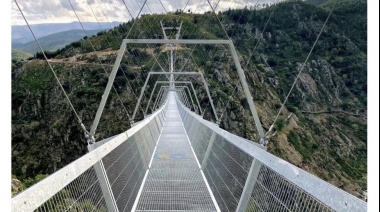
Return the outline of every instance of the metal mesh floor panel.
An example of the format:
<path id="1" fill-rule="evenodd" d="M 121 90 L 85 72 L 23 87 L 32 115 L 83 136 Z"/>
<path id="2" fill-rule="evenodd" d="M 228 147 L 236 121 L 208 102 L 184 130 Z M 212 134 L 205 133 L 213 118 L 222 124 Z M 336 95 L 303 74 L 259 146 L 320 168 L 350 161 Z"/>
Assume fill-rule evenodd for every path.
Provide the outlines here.
<path id="1" fill-rule="evenodd" d="M 136 211 L 217 211 L 203 177 L 189 142 L 174 99 L 170 99 L 168 109 L 165 115 L 165 121 L 153 160 L 137 206 Z"/>

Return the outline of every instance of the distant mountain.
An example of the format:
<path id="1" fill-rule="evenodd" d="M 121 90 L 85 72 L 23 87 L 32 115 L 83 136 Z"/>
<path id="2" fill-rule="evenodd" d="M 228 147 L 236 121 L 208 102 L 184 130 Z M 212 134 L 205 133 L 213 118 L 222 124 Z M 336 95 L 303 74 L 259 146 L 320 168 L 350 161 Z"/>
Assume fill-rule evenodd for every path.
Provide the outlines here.
<path id="1" fill-rule="evenodd" d="M 39 38 L 39 42 L 44 50 L 53 51 L 65 47 L 65 46 L 86 36 L 86 34 L 82 31 L 84 30 L 75 29 L 77 30 L 72 30 L 56 33 L 46 36 Z M 26 43 L 19 43 L 12 41 L 12 48 L 13 50 L 17 50 L 31 54 L 34 54 L 40 50 L 36 43 L 34 39 L 31 39 L 33 40 Z M 90 30 L 86 32 L 90 36 L 95 35 L 102 30 L 97 29 L 99 30 Z M 20 39 L 17 40 L 20 41 Z"/>
<path id="2" fill-rule="evenodd" d="M 22 37 L 24 38 L 12 39 L 12 43 L 17 44 L 24 44 L 34 40 L 34 38 L 32 37 Z"/>
<path id="3" fill-rule="evenodd" d="M 61 32 L 77 29 L 82 29 L 79 23 L 80 22 L 74 22 L 70 23 L 59 23 L 39 24 L 31 25 L 31 27 L 33 31 L 38 38 L 42 37 L 56 33 Z M 25 39 L 29 41 L 32 39 L 32 35 L 29 29 L 26 25 L 13 25 L 12 28 L 12 41 L 15 40 L 23 42 Z M 98 23 L 96 22 L 82 22 L 83 25 L 86 30 L 97 30 L 101 29 Z M 118 25 L 122 22 L 112 22 L 111 24 L 107 22 L 103 22 L 99 24 L 101 25 L 103 29 L 107 29 L 112 28 Z"/>

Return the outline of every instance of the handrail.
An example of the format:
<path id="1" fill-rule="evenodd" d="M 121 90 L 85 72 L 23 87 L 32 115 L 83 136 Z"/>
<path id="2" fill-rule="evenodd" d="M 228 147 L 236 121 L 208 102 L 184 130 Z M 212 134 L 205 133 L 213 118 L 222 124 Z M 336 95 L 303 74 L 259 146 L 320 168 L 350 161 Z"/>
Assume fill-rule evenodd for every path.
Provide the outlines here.
<path id="1" fill-rule="evenodd" d="M 47 201 L 76 179 L 82 174 L 107 155 L 122 144 L 129 138 L 130 138 L 137 133 L 154 119 L 162 112 L 164 111 L 165 105 L 164 105 L 152 115 L 137 124 L 132 128 L 114 137 L 110 140 L 102 145 L 63 168 L 31 187 L 12 198 L 11 207 L 12 211 L 32 211 L 36 209 Z"/>
<path id="2" fill-rule="evenodd" d="M 177 100 L 183 113 L 182 112 L 183 117 L 186 114 L 190 116 L 194 119 L 191 123 L 191 125 L 195 125 L 200 124 L 206 127 L 230 143 L 237 147 L 243 152 L 247 153 L 263 165 L 276 173 L 285 179 L 285 180 L 294 185 L 333 210 L 338 211 L 367 211 L 367 203 L 341 189 L 293 165 L 288 162 L 269 153 L 253 144 L 255 143 L 247 140 L 222 129 L 191 111 L 181 102 Z M 198 123 L 194 123 L 195 119 Z"/>
<path id="3" fill-rule="evenodd" d="M 289 163 L 267 152 L 255 143 L 225 131 L 213 123 L 205 120 L 185 106 L 177 99 L 178 106 L 185 128 L 190 135 L 190 142 L 194 143 L 198 138 L 207 139 L 203 136 L 205 131 L 209 132 L 209 141 L 206 154 L 202 157 L 194 144 L 194 151 L 198 158 L 203 158 L 202 168 L 214 194 L 218 194 L 222 198 L 218 190 L 220 185 L 224 186 L 222 193 L 227 191 L 231 193 L 235 203 L 239 202 L 239 207 L 234 206 L 237 211 L 244 211 L 248 206 L 264 211 L 269 207 L 273 210 L 312 209 L 317 211 L 319 207 L 329 211 L 367 211 L 367 203 L 348 193 Z M 97 163 L 107 157 L 117 149 L 127 144 L 127 150 L 135 144 L 125 142 L 136 139 L 136 135 L 144 135 L 142 130 L 155 124 L 152 122 L 160 123 L 165 110 L 167 102 L 152 115 L 137 124 L 132 128 L 125 132 L 99 143 L 100 145 L 92 151 L 33 186 L 12 198 L 12 211 L 32 211 L 44 205 L 54 197 L 66 194 L 61 194 L 70 183 L 87 176 L 82 176 Z M 248 155 L 251 159 L 251 168 L 248 175 L 240 176 L 233 166 L 219 167 L 214 164 L 228 164 L 225 160 L 234 160 L 235 155 L 228 159 L 227 155 L 220 155 L 231 151 L 230 147 L 221 147 L 221 142 L 227 142 L 229 146 L 233 146 L 235 153 Z M 151 152 L 140 143 L 133 149 L 124 151 L 125 153 L 129 151 L 135 152 L 134 155 L 140 153 L 140 157 L 151 157 Z M 216 185 L 213 178 L 217 176 L 221 179 L 228 175 L 233 176 L 234 183 Z M 72 201 L 67 196 L 59 199 L 53 209 L 66 201 Z M 235 184 L 243 184 L 239 187 L 244 190 L 228 189 Z M 99 203 L 102 199 L 102 194 L 96 193 L 94 197 Z M 248 173 L 247 164 L 242 167 L 244 173 Z M 141 164 L 139 174 L 144 173 L 144 165 Z M 79 204 L 73 199 L 71 205 Z M 131 171 L 135 172 L 138 162 Z M 94 183 L 101 183 L 95 179 Z M 108 163 L 114 159 L 109 158 Z M 137 185 L 140 181 L 133 182 Z M 142 158 L 138 161 L 146 160 Z M 51 209 L 48 205 L 47 210 Z"/>

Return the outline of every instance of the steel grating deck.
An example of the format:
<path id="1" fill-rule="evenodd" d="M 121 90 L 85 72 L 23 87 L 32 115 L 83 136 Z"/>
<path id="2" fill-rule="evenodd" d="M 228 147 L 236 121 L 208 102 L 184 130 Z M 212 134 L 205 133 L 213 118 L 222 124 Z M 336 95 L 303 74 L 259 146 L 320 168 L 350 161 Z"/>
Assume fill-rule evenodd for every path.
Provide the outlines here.
<path id="1" fill-rule="evenodd" d="M 168 109 L 165 115 L 165 123 L 160 135 L 154 156 L 149 169 L 147 177 L 137 201 L 136 211 L 218 211 L 215 200 L 212 195 L 211 191 L 208 186 L 191 146 L 176 104 L 174 93 L 169 96 Z"/>

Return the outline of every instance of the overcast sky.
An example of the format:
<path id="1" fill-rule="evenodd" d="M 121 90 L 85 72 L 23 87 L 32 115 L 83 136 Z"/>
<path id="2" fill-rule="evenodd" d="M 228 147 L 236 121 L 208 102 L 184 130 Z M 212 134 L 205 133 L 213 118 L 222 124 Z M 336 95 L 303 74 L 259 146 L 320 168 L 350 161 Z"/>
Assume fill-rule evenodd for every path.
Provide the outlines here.
<path id="1" fill-rule="evenodd" d="M 80 21 L 87 22 L 96 22 L 96 18 L 101 22 L 109 22 L 113 21 L 124 22 L 130 20 L 131 16 L 136 17 L 142 6 L 145 0 L 123 0 L 128 7 L 128 11 L 126 8 L 122 0 L 24 0 L 22 1 L 17 1 L 27 19 L 30 24 L 49 23 L 67 23 L 75 21 L 78 21 L 70 4 L 70 1 L 78 14 Z M 143 9 L 142 13 L 162 13 L 166 11 L 171 12 L 181 9 L 189 10 L 194 13 L 201 13 L 212 10 L 207 0 L 162 0 L 163 7 L 159 0 L 147 0 L 147 2 Z M 241 8 L 247 6 L 254 6 L 257 2 L 259 5 L 270 2 L 276 2 L 276 0 L 221 0 L 217 8 L 217 11 L 224 10 L 231 8 Z M 26 25 L 14 1 L 12 1 L 11 20 L 11 25 Z M 210 2 L 213 7 L 217 4 L 218 0 L 210 0 Z"/>

